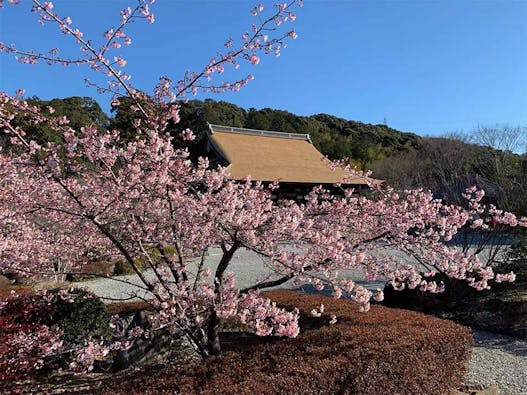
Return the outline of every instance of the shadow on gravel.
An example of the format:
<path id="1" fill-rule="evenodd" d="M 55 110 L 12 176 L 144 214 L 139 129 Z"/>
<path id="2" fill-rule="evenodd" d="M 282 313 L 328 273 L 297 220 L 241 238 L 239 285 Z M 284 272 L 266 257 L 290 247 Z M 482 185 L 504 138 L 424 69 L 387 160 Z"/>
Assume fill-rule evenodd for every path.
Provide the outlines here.
<path id="1" fill-rule="evenodd" d="M 473 331 L 473 336 L 477 347 L 483 347 L 487 348 L 498 349 L 513 355 L 521 357 L 527 357 L 527 341 L 522 340 L 517 338 L 507 336 L 499 335 L 492 333 L 481 331 Z"/>
<path id="2" fill-rule="evenodd" d="M 333 288 L 327 285 L 325 285 L 323 290 L 319 291 L 311 284 L 304 284 L 297 288 L 292 289 L 295 291 L 299 291 L 303 292 L 307 294 L 321 295 L 329 297 L 332 297 L 333 292 Z M 370 290 L 374 293 L 378 289 L 382 290 L 385 284 L 385 281 L 367 282 L 369 281 L 353 281 L 358 285 L 362 286 Z M 349 296 L 343 292 L 342 299 L 349 299 Z M 371 304 L 376 304 L 375 302 Z"/>

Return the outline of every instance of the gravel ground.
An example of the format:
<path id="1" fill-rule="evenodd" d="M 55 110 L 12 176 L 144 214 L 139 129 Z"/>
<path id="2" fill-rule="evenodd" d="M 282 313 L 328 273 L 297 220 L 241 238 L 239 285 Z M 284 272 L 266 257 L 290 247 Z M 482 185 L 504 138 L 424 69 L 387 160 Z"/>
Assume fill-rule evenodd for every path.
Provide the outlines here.
<path id="1" fill-rule="evenodd" d="M 500 390 L 500 394 L 511 395 L 527 395 L 527 342 L 519 339 L 481 331 L 474 331 L 475 345 L 467 379 L 469 383 L 489 385 L 497 384 Z M 236 283 L 241 288 L 269 279 L 269 271 L 262 259 L 249 252 L 241 250 L 235 256 L 230 268 L 236 275 Z M 124 298 L 129 297 L 136 293 L 142 296 L 146 295 L 140 289 L 131 285 L 109 279 L 100 279 L 75 284 L 89 287 L 99 296 L 109 298 Z M 362 276 L 360 272 L 347 271 L 344 275 L 353 279 L 370 289 L 382 288 L 385 282 L 366 283 L 360 280 Z M 211 249 L 205 261 L 206 266 L 214 269 L 221 255 L 221 250 Z M 127 281 L 131 283 L 140 284 L 139 279 L 134 275 L 120 276 L 119 279 Z M 280 288 L 290 288 L 287 282 Z M 146 272 L 148 278 L 154 274 Z"/>
<path id="2" fill-rule="evenodd" d="M 502 395 L 527 395 L 527 341 L 515 338 L 482 331 L 474 331 L 473 334 L 476 344 L 473 350 L 473 355 L 469 367 L 468 382 L 487 385 L 493 384 L 497 385 Z"/>
<path id="3" fill-rule="evenodd" d="M 244 288 L 256 284 L 260 282 L 269 280 L 277 277 L 270 276 L 272 272 L 263 259 L 254 253 L 244 249 L 240 249 L 235 254 L 229 266 L 228 271 L 235 273 L 235 277 L 236 285 L 240 288 Z M 141 282 L 138 277 L 135 275 L 120 276 L 115 279 L 128 282 L 128 284 L 110 279 L 103 279 L 91 280 L 83 282 L 75 283 L 76 286 L 84 286 L 89 288 L 99 296 L 105 298 L 110 298 L 106 301 L 112 302 L 110 299 L 122 299 L 131 297 L 135 293 L 141 297 L 146 296 L 145 292 L 140 289 Z M 382 289 L 386 281 L 382 280 L 374 282 L 364 282 L 362 272 L 349 270 L 341 272 L 341 276 L 353 279 L 356 283 L 367 287 L 370 289 Z M 204 266 L 210 268 L 213 274 L 222 255 L 221 249 L 217 248 L 211 248 L 206 256 Z M 195 273 L 199 260 L 189 263 L 189 273 Z M 154 274 L 148 270 L 143 273 L 149 279 L 154 278 Z M 290 281 L 281 285 L 280 288 L 291 288 Z M 192 281 L 192 274 L 190 278 Z"/>

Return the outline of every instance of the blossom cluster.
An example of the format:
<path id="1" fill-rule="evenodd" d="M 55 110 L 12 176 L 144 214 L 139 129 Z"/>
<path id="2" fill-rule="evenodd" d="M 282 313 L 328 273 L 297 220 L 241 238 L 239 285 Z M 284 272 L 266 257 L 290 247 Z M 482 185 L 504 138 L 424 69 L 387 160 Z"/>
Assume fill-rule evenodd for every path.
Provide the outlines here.
<path id="1" fill-rule="evenodd" d="M 430 279 L 437 271 L 465 281 L 475 289 L 486 289 L 494 278 L 498 281 L 513 281 L 513 274 L 497 276 L 476 257 L 444 244 L 464 226 L 480 227 L 493 221 L 511 226 L 525 226 L 526 220 L 481 204 L 483 193 L 474 189 L 467 190 L 468 209 L 443 203 L 424 190 L 395 191 L 385 185 L 371 184 L 372 197 L 360 195 L 349 189 L 336 196 L 321 187 L 312 190 L 303 205 L 288 201 L 274 203 L 271 197 L 275 185 L 267 186 L 249 179 L 239 182 L 230 179 L 224 168 L 211 168 L 205 158 L 193 165 L 185 149 L 176 148 L 172 138 L 163 132 L 163 123 L 147 121 L 148 128 L 137 127 L 142 137 L 130 142 L 122 142 L 117 131 L 101 131 L 92 126 L 73 131 L 63 119 L 53 120 L 21 100 L 3 95 L 0 105 L 3 113 L 17 109 L 36 122 L 62 130 L 65 142 L 42 145 L 24 140 L 24 132 L 7 118 L 3 119 L 3 128 L 19 146 L 22 152 L 7 152 L 0 156 L 5 184 L 0 196 L 0 219 L 4 230 L 0 253 L 0 267 L 30 274 L 41 273 L 53 267 L 53 257 L 59 256 L 75 265 L 82 265 L 83 258 L 91 254 L 102 256 L 120 256 L 128 261 L 141 281 L 139 288 L 148 293 L 157 312 L 153 330 L 164 327 L 187 331 L 196 343 L 209 341 L 200 328 L 215 320 L 237 317 L 259 335 L 296 336 L 298 314 L 283 311 L 258 294 L 258 290 L 292 281 L 298 286 L 309 282 L 317 289 L 332 288 L 334 298 L 348 297 L 367 312 L 371 299 L 382 300 L 382 292 L 374 293 L 338 274 L 349 270 L 361 271 L 367 280 L 388 278 L 396 289 L 413 288 L 439 293 L 444 286 Z M 274 277 L 245 289 L 236 287 L 236 274 L 229 270 L 234 254 L 243 247 L 264 258 Z M 221 247 L 223 253 L 213 274 L 205 270 L 196 272 L 193 262 L 211 247 Z M 137 258 L 143 260 L 155 275 L 153 279 L 145 276 L 136 263 Z M 172 116 L 178 118 L 176 106 Z"/>
<path id="2" fill-rule="evenodd" d="M 319 290 L 330 289 L 335 298 L 347 297 L 367 312 L 371 300 L 381 301 L 382 291 L 373 292 L 345 277 L 346 271 L 361 272 L 366 280 L 388 279 L 396 289 L 413 288 L 439 293 L 445 285 L 431 280 L 438 271 L 478 289 L 487 289 L 491 281 L 513 281 L 514 274 L 497 275 L 475 256 L 446 244 L 463 227 L 487 229 L 498 223 L 512 227 L 527 226 L 527 220 L 482 204 L 483 192 L 473 188 L 466 191 L 469 208 L 446 204 L 424 189 L 396 191 L 349 167 L 343 169 L 351 177 L 369 181 L 370 194 L 364 196 L 344 187 L 341 194 L 334 194 L 320 186 L 313 189 L 302 204 L 271 199 L 277 184 L 266 185 L 250 179 L 239 181 L 231 180 L 225 168 L 211 166 L 205 157 L 192 164 L 187 151 L 165 132 L 168 124 L 179 120 L 179 106 L 170 102 L 187 92 L 236 90 L 250 78 L 217 86 L 207 84 L 210 76 L 222 73 L 225 65 L 236 66 L 241 58 L 258 65 L 260 52 L 279 54 L 287 38 L 296 38 L 294 30 L 272 39 L 265 33 L 297 18 L 290 8 L 299 1 L 276 5 L 275 13 L 242 35 L 242 45 L 236 50 L 231 39 L 225 44 L 229 51 L 213 57 L 200 73 L 187 73 L 179 83 L 163 76 L 152 97 L 131 89 L 121 69 L 127 60 L 116 54 L 110 62 L 107 52 L 132 41 L 123 29 L 133 18 L 155 19 L 146 1 L 139 0 L 136 7 L 121 10 L 119 26 L 104 31 L 105 44 L 98 50 L 73 27 L 70 19 L 58 17 L 51 2 L 32 1 L 43 23 L 52 22 L 80 43 L 84 61 L 93 69 L 111 75 L 109 92 L 120 86 L 130 96 L 139 115 L 133 123 L 137 134 L 133 140 L 122 140 L 119 130 L 105 130 L 89 124 L 74 131 L 66 117 L 54 116 L 54 109 L 33 107 L 20 97 L 0 93 L 0 130 L 10 141 L 13 148 L 0 153 L 0 229 L 0 272 L 16 272 L 36 277 L 54 273 L 58 267 L 81 271 L 86 262 L 119 258 L 129 263 L 139 281 L 133 284 L 144 300 L 152 306 L 151 328 L 131 328 L 129 337 L 150 336 L 153 331 L 167 329 L 172 333 L 183 332 L 203 355 L 218 353 L 218 322 L 235 317 L 259 335 L 298 336 L 298 312 L 281 309 L 258 292 L 263 289 L 282 285 L 289 281 L 298 286 L 308 284 Z M 246 288 L 239 288 L 232 267 L 233 257 L 242 248 L 262 257 L 271 276 Z M 90 337 L 74 351 L 71 368 L 88 370 L 97 359 L 104 358 L 113 347 Z M 16 120 L 22 116 L 29 126 L 43 126 L 61 134 L 63 141 L 40 144 L 27 138 L 26 130 Z M 42 355 L 60 350 L 56 332 L 42 332 L 51 343 L 35 334 L 23 332 L 32 348 L 36 341 Z M 204 267 L 204 257 L 212 246 L 222 250 L 213 270 Z M 23 56 L 19 50 L 0 44 L 0 49 Z M 255 17 L 261 19 L 262 5 L 251 10 Z M 186 130 L 180 138 L 193 139 L 193 132 Z M 322 305 L 312 311 L 315 316 L 323 313 Z M 147 275 L 138 261 L 146 265 Z"/>

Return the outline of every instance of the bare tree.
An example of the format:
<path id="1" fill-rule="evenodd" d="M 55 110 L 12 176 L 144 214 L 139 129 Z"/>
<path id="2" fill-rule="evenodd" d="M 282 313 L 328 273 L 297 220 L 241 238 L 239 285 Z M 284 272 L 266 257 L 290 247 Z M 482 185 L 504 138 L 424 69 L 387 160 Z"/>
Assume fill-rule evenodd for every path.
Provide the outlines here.
<path id="1" fill-rule="evenodd" d="M 374 166 L 374 175 L 401 189 L 420 187 L 432 190 L 437 197 L 444 199 L 450 203 L 463 204 L 462 193 L 468 186 L 475 185 L 486 191 L 485 200 L 505 210 L 520 214 L 527 214 L 527 153 L 521 156 L 513 152 L 518 151 L 525 136 L 526 128 L 516 127 L 488 127 L 478 126 L 477 132 L 464 134 L 459 132 L 449 133 L 440 138 L 423 138 L 420 149 L 388 158 Z M 463 251 L 477 254 L 489 264 L 495 264 L 504 258 L 504 253 L 514 236 L 507 232 L 505 228 L 496 225 L 490 232 L 482 233 L 469 228 L 461 229 L 455 240 Z"/>
<path id="2" fill-rule="evenodd" d="M 520 126 L 513 126 L 505 124 L 503 125 L 496 125 L 492 126 L 478 125 L 472 133 L 473 139 L 478 144 L 502 151 L 515 152 L 525 149 L 525 145 L 527 142 L 527 128 Z"/>

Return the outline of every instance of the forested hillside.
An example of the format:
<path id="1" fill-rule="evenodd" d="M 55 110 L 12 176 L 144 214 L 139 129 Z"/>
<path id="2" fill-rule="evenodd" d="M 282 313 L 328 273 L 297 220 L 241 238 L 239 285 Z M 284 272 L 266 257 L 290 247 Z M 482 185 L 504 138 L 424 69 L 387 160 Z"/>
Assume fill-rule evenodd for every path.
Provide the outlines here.
<path id="1" fill-rule="evenodd" d="M 480 138 L 469 140 L 467 135 L 438 138 L 421 137 L 411 133 L 404 133 L 384 125 L 374 125 L 347 120 L 326 114 L 299 116 L 286 111 L 267 108 L 259 110 L 252 108 L 246 110 L 231 103 L 206 99 L 205 101 L 193 100 L 181 105 L 181 120 L 178 124 L 169 126 L 169 132 L 176 135 L 183 129 L 190 128 L 196 133 L 197 139 L 189 145 L 193 159 L 204 153 L 208 123 L 239 127 L 295 133 L 308 133 L 316 147 L 331 159 L 349 158 L 351 162 L 360 168 L 373 169 L 375 177 L 383 179 L 397 188 L 412 188 L 421 187 L 435 191 L 438 197 L 451 199 L 461 193 L 466 186 L 475 184 L 485 189 L 490 200 L 511 211 L 527 214 L 527 153 L 521 155 L 513 152 L 511 141 L 525 141 L 526 128 L 480 129 Z M 47 101 L 31 98 L 29 103 L 41 106 L 46 112 L 49 106 L 54 107 L 56 117 L 67 116 L 73 129 L 92 122 L 100 128 L 115 128 L 121 130 L 124 139 L 133 138 L 135 131 L 132 121 L 140 115 L 130 109 L 132 103 L 127 99 L 121 99 L 120 107 L 112 109 L 112 118 L 106 115 L 94 99 L 87 97 L 72 97 Z M 56 141 L 61 138 L 40 125 L 30 126 L 21 116 L 16 122 L 27 130 L 30 136 L 39 142 Z M 505 147 L 497 143 L 506 141 Z M 1 145 L 9 145 L 5 140 Z"/>
<path id="2" fill-rule="evenodd" d="M 74 129 L 78 129 L 89 124 L 94 124 L 101 128 L 109 127 L 110 123 L 110 119 L 104 112 L 99 105 L 93 98 L 87 97 L 71 97 L 62 99 L 42 100 L 37 97 L 26 99 L 29 105 L 40 107 L 44 114 L 50 114 L 50 108 L 53 113 L 52 115 L 58 118 L 65 116 L 69 119 L 68 125 Z M 26 133 L 28 139 L 34 140 L 41 144 L 45 143 L 49 141 L 60 142 L 62 137 L 43 124 L 36 125 L 29 122 L 25 116 L 21 115 L 15 118 L 15 125 L 23 128 Z M 0 142 L 0 146 L 11 145 L 4 135 Z"/>
<path id="3" fill-rule="evenodd" d="M 190 127 L 197 132 L 206 130 L 206 122 L 230 126 L 295 133 L 306 133 L 310 135 L 315 146 L 323 153 L 331 159 L 339 159 L 347 157 L 360 167 L 367 167 L 379 160 L 399 152 L 406 152 L 419 148 L 421 141 L 420 137 L 411 133 L 404 133 L 384 125 L 373 125 L 360 122 L 347 120 L 326 114 L 320 114 L 309 116 L 299 116 L 286 111 L 267 108 L 259 110 L 252 108 L 248 110 L 226 102 L 207 99 L 204 101 L 194 100 L 182 105 L 181 114 L 182 121 L 179 127 Z"/>
<path id="4" fill-rule="evenodd" d="M 175 135 L 180 131 L 187 128 L 192 129 L 198 137 L 190 147 L 194 158 L 203 154 L 208 127 L 207 123 L 293 133 L 306 133 L 310 135 L 315 146 L 324 154 L 332 159 L 348 158 L 361 169 L 371 167 L 373 163 L 397 153 L 411 152 L 420 147 L 423 139 L 415 134 L 401 132 L 384 125 L 373 125 L 355 121 L 350 121 L 327 114 L 320 114 L 309 116 L 299 116 L 286 111 L 267 108 L 259 110 L 252 108 L 247 110 L 230 103 L 206 99 L 205 101 L 193 100 L 181 104 L 181 120 L 178 124 L 169 126 L 169 131 Z M 54 110 L 53 115 L 57 117 L 68 116 L 69 125 L 75 129 L 92 122 L 100 128 L 114 128 L 120 130 L 122 137 L 126 139 L 133 138 L 135 131 L 133 120 L 142 116 L 132 110 L 132 102 L 126 98 L 121 98 L 119 107 L 112 108 L 112 117 L 107 116 L 94 99 L 87 97 L 74 97 L 45 101 L 34 97 L 27 100 L 30 104 L 40 106 L 46 113 L 51 106 Z M 31 137 L 41 143 L 48 141 L 56 141 L 61 138 L 42 125 L 27 125 L 23 116 L 17 120 L 19 125 L 27 129 Z"/>
<path id="5" fill-rule="evenodd" d="M 527 153 L 518 154 L 509 150 L 497 149 L 487 144 L 485 146 L 464 141 L 458 137 L 444 137 L 442 138 L 423 138 L 422 143 L 418 150 L 397 154 L 373 164 L 372 168 L 374 175 L 385 180 L 397 188 L 425 188 L 434 191 L 437 197 L 444 198 L 454 202 L 460 202 L 461 194 L 468 186 L 476 185 L 486 191 L 486 200 L 493 203 L 506 210 L 521 214 L 527 214 Z M 495 133 L 507 133 L 505 129 L 497 128 Z"/>

